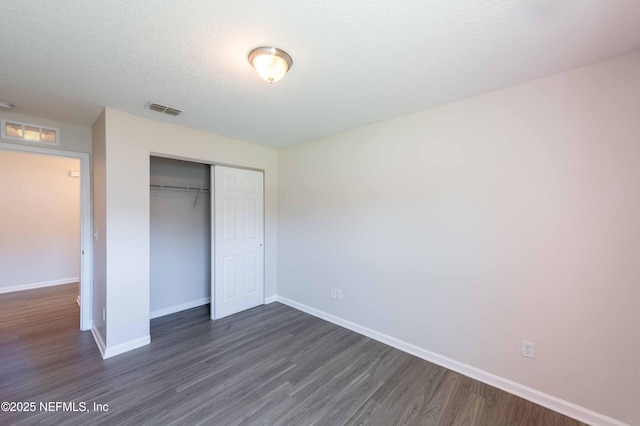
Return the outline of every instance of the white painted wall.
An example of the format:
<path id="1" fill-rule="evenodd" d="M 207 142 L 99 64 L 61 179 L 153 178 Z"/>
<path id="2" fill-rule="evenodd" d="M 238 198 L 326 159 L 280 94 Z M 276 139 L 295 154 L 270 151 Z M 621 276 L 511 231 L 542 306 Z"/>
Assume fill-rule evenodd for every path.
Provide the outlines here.
<path id="1" fill-rule="evenodd" d="M 278 151 L 278 295 L 334 315 L 631 424 L 640 424 L 640 190 L 640 52 Z M 534 361 L 521 357 L 519 345 L 523 338 L 536 343 L 536 357 Z M 332 286 L 343 290 L 343 300 L 335 301 L 328 295 Z"/>
<path id="2" fill-rule="evenodd" d="M 206 163 L 214 162 L 256 168 L 265 170 L 265 297 L 276 295 L 276 253 L 277 153 L 275 149 L 255 145 L 172 124 L 154 121 L 107 108 L 105 112 L 105 130 L 94 128 L 94 139 L 104 137 L 106 144 L 106 203 L 99 206 L 97 193 L 94 207 L 96 216 L 96 227 L 103 226 L 106 231 L 106 253 L 96 254 L 96 263 L 106 262 L 106 300 L 105 305 L 107 313 L 106 340 L 107 353 L 111 355 L 143 343 L 149 337 L 150 287 L 149 249 L 150 233 L 150 155 L 169 156 L 176 158 Z M 102 214 L 106 219 L 104 225 L 98 225 L 98 218 Z M 102 306 L 96 306 L 97 312 Z"/>
<path id="3" fill-rule="evenodd" d="M 55 149 L 86 153 L 91 153 L 92 143 L 92 130 L 88 127 L 31 116 L 17 113 L 10 111 L 6 111 L 3 109 L 0 113 L 0 118 L 52 127 L 60 129 L 60 146 L 45 144 L 32 144 L 20 142 L 9 139 L 0 139 L 2 142 L 42 147 L 50 149 Z"/>
<path id="4" fill-rule="evenodd" d="M 80 179 L 69 177 L 68 171 L 80 171 L 80 161 L 75 159 L 10 151 L 0 149 L 0 198 L 3 204 L 0 213 L 0 292 L 32 288 L 49 285 L 73 282 L 78 280 L 80 271 Z"/>
<path id="5" fill-rule="evenodd" d="M 211 297 L 211 220 L 210 209 L 211 201 L 209 192 L 193 192 L 157 189 L 151 189 L 150 194 L 150 309 L 152 317 L 160 316 L 179 311 L 185 306 L 194 307 L 207 303 L 206 299 Z M 210 166 L 196 163 L 156 157 L 152 157 L 150 165 L 151 171 L 150 184 L 180 186 L 196 188 L 210 188 Z"/>

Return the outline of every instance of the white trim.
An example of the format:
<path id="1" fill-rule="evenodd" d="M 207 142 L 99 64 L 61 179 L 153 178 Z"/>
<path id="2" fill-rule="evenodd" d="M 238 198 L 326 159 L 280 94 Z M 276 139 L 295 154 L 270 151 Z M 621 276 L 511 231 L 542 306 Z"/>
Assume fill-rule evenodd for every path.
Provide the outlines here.
<path id="1" fill-rule="evenodd" d="M 270 304 L 277 301 L 278 296 L 270 296 L 265 298 L 264 302 L 265 306 L 266 304 Z"/>
<path id="2" fill-rule="evenodd" d="M 90 329 L 93 319 L 93 229 L 92 174 L 92 166 L 89 154 L 83 154 L 80 159 L 81 209 L 81 261 L 80 300 L 81 302 L 80 329 L 84 331 Z"/>
<path id="3" fill-rule="evenodd" d="M 281 296 L 277 296 L 277 301 L 299 310 L 371 338 L 428 361 L 482 382 L 500 389 L 562 414 L 587 424 L 607 426 L 630 426 L 625 423 L 576 404 L 561 399 L 478 368 L 460 362 L 374 330 Z"/>
<path id="4" fill-rule="evenodd" d="M 81 297 L 80 316 L 80 330 L 90 330 L 92 325 L 93 279 L 93 231 L 91 188 L 92 186 L 91 163 L 90 154 L 81 152 L 69 151 L 53 148 L 48 148 L 0 141 L 0 149 L 23 152 L 66 157 L 67 158 L 76 158 L 80 160 L 81 188 L 81 251 L 80 294 L 86 297 Z"/>
<path id="5" fill-rule="evenodd" d="M 210 216 L 209 220 L 210 224 L 210 294 L 213 298 L 216 288 L 215 275 L 215 262 L 216 256 L 215 233 L 216 222 L 215 221 L 215 168 L 213 164 L 209 166 L 210 172 Z M 216 320 L 215 311 L 215 300 L 210 306 L 210 320 Z"/>
<path id="6" fill-rule="evenodd" d="M 106 347 L 103 339 L 99 331 L 92 322 L 90 329 L 101 355 L 103 359 L 106 359 L 149 344 L 151 340 L 149 335 L 141 338 L 132 340 L 112 347 Z"/>
<path id="7" fill-rule="evenodd" d="M 210 303 L 211 299 L 210 297 L 204 298 L 176 305 L 161 309 L 150 312 L 150 319 L 152 319 L 168 315 L 186 310 L 200 306 Z"/>
<path id="8" fill-rule="evenodd" d="M 79 277 L 74 277 L 70 278 L 65 278 L 57 280 L 19 285 L 4 287 L 0 287 L 0 294 L 5 293 L 28 290 L 47 287 L 52 286 L 76 283 L 79 281 Z"/>
<path id="9" fill-rule="evenodd" d="M 150 335 L 149 335 L 136 339 L 111 347 L 106 347 L 103 357 L 103 359 L 111 358 L 112 357 L 141 347 L 150 344 L 151 340 Z"/>
<path id="10" fill-rule="evenodd" d="M 105 344 L 99 331 L 95 326 L 93 322 L 92 321 L 90 329 L 100 353 L 102 358 L 104 359 L 105 357 Z"/>

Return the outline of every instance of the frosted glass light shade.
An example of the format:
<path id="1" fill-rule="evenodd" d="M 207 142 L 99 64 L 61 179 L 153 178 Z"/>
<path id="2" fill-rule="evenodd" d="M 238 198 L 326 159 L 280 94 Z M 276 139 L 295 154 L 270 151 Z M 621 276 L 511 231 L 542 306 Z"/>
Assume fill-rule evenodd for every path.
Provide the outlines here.
<path id="1" fill-rule="evenodd" d="M 249 61 L 251 64 L 262 78 L 271 83 L 278 81 L 283 78 L 292 65 L 292 59 L 287 53 L 280 49 L 273 47 L 259 47 L 249 52 Z"/>

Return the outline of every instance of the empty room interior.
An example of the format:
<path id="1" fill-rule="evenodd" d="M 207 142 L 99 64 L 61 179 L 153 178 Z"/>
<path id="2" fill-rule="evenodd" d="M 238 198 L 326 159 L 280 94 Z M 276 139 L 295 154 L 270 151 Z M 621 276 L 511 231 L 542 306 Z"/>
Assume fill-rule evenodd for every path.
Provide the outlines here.
<path id="1" fill-rule="evenodd" d="M 303 2 L 123 1 L 60 2 L 4 0 L 0 4 L 0 424 L 425 425 L 640 425 L 640 2 L 618 0 L 568 0 Z"/>

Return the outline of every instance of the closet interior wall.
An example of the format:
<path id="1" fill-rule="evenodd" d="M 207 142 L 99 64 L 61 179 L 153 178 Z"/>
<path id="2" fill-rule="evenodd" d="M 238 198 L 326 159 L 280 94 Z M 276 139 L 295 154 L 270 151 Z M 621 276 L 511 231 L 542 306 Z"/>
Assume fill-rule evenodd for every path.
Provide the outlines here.
<path id="1" fill-rule="evenodd" d="M 210 303 L 211 293 L 210 287 L 211 275 L 211 237 L 210 192 L 206 191 L 178 189 L 174 187 L 191 188 L 211 188 L 209 165 L 156 157 L 150 157 L 150 303 L 151 319 Z M 165 188 L 157 188 L 158 184 Z"/>

